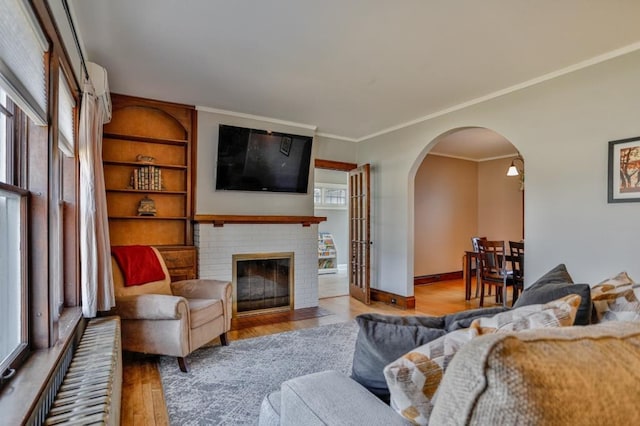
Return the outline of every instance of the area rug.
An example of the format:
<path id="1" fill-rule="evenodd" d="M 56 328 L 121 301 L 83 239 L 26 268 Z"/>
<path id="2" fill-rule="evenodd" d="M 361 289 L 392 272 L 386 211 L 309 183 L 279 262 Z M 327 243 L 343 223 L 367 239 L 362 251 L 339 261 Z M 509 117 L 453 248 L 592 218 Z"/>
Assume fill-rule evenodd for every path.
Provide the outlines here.
<path id="1" fill-rule="evenodd" d="M 160 357 L 160 372 L 171 425 L 257 425 L 260 405 L 265 395 L 279 388 L 282 382 L 301 375 L 331 369 L 350 374 L 354 347 L 358 328 L 355 321 L 340 323 L 229 342 L 229 346 L 215 346 L 199 349 L 188 357 L 190 373 L 181 373 L 174 357 Z"/>

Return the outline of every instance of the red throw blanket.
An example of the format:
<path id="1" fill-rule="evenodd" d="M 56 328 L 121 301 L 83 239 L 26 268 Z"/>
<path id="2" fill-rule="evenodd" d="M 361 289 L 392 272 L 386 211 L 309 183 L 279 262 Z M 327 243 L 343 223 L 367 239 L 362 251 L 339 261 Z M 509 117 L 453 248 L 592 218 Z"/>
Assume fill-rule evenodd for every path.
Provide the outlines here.
<path id="1" fill-rule="evenodd" d="M 165 275 L 161 265 L 155 253 L 151 247 L 147 246 L 142 246 L 134 245 L 132 246 L 113 246 L 110 251 L 115 258 L 123 274 L 125 282 L 125 286 L 134 286 L 165 279 Z"/>

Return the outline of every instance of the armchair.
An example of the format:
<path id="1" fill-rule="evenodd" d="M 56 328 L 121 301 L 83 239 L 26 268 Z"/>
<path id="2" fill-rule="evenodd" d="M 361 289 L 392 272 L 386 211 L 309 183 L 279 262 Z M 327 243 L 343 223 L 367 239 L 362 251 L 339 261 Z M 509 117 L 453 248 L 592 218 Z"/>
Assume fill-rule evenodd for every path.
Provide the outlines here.
<path id="1" fill-rule="evenodd" d="M 232 306 L 232 288 L 229 282 L 210 279 L 199 279 L 170 282 L 170 276 L 164 261 L 158 250 L 152 247 L 153 251 L 160 262 L 165 278 L 141 285 L 126 286 L 122 270 L 112 254 L 112 264 L 116 302 L 115 313 L 120 316 L 123 349 L 129 351 L 172 356 L 176 356 L 182 372 L 189 371 L 185 356 L 219 336 L 222 345 L 228 345 L 227 334 L 231 326 Z"/>

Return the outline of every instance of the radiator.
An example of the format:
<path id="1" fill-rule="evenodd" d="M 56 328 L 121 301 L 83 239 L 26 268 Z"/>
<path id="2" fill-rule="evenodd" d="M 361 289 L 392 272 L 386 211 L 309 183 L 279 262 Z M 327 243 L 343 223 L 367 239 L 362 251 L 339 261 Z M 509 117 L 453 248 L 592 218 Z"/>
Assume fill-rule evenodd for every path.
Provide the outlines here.
<path id="1" fill-rule="evenodd" d="M 47 414 L 44 425 L 118 425 L 120 418 L 120 404 L 122 381 L 122 361 L 120 335 L 120 321 L 118 317 L 96 318 L 89 322 L 73 354 L 71 361 Z"/>

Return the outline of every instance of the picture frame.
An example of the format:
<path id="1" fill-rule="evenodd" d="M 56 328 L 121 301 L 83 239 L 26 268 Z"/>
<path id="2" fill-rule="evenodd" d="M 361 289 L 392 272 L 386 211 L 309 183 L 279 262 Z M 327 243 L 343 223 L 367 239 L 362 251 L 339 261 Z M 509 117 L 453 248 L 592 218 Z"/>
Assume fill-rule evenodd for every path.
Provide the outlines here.
<path id="1" fill-rule="evenodd" d="M 636 202 L 640 202 L 640 137 L 634 137 L 625 139 L 610 141 L 608 145 L 608 203 Z"/>
<path id="2" fill-rule="evenodd" d="M 287 156 L 289 156 L 292 143 L 292 138 L 287 136 L 283 136 L 281 141 L 280 150 L 281 153 Z"/>

